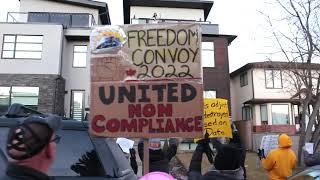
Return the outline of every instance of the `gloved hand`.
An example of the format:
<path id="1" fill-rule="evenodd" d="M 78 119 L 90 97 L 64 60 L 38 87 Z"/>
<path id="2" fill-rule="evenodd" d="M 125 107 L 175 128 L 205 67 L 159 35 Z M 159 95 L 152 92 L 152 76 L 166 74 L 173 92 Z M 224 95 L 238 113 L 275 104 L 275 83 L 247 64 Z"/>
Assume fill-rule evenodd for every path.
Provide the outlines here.
<path id="1" fill-rule="evenodd" d="M 264 158 L 266 158 L 264 153 L 264 149 L 258 149 L 258 153 L 257 153 L 260 160 Z"/>
<path id="2" fill-rule="evenodd" d="M 130 148 L 132 149 L 129 149 L 130 153 L 130 157 L 134 157 L 132 158 L 136 159 L 136 152 L 134 148 Z"/>
<path id="3" fill-rule="evenodd" d="M 197 142 L 199 147 L 200 145 L 207 156 L 208 161 L 212 164 L 213 164 L 213 152 L 209 144 L 210 142 L 209 135 L 210 134 L 206 133 L 204 139 L 202 139 Z"/>
<path id="4" fill-rule="evenodd" d="M 136 155 L 135 157 L 136 152 L 135 149 L 132 148 L 128 151 L 130 151 L 130 164 L 135 174 L 137 174 L 138 170 L 138 166 L 136 160 Z"/>

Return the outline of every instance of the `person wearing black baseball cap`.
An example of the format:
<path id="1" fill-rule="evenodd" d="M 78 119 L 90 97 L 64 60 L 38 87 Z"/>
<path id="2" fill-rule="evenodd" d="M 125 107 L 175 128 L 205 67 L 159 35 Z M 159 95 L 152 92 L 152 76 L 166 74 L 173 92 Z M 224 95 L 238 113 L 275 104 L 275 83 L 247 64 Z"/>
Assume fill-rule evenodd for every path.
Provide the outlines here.
<path id="1" fill-rule="evenodd" d="M 49 180 L 50 178 L 47 174 L 49 169 L 53 162 L 55 158 L 56 150 L 56 143 L 59 143 L 60 137 L 56 135 L 56 131 L 60 128 L 61 124 L 61 117 L 53 115 L 32 115 L 27 117 L 16 126 L 10 128 L 8 135 L 6 146 L 6 151 L 10 159 L 6 171 L 6 175 L 0 176 L 0 180 L 17 180 L 21 179 L 32 180 Z"/>

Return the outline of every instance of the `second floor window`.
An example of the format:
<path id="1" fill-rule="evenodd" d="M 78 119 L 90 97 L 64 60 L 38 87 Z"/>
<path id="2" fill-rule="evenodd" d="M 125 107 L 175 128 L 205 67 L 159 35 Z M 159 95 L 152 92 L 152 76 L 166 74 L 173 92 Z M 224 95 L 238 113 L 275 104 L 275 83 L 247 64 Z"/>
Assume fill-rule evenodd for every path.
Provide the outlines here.
<path id="1" fill-rule="evenodd" d="M 265 70 L 265 78 L 266 88 L 275 89 L 281 89 L 282 87 L 282 75 L 281 70 Z"/>
<path id="2" fill-rule="evenodd" d="M 73 67 L 86 67 L 87 55 L 87 45 L 75 45 L 73 49 Z"/>
<path id="3" fill-rule="evenodd" d="M 202 42 L 202 58 L 201 56 L 202 62 L 202 67 L 215 67 L 215 63 L 214 50 L 214 42 Z"/>
<path id="4" fill-rule="evenodd" d="M 41 59 L 42 57 L 42 52 L 43 36 L 39 35 L 4 35 L 3 38 L 2 55 L 2 59 Z"/>
<path id="5" fill-rule="evenodd" d="M 247 72 L 246 72 L 240 75 L 240 86 L 242 87 L 248 85 L 248 79 Z"/>

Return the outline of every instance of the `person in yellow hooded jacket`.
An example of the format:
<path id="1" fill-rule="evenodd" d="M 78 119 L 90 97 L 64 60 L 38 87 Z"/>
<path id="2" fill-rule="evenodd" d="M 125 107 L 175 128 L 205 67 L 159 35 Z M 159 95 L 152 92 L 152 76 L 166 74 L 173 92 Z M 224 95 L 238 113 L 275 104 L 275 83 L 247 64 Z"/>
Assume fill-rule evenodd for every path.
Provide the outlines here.
<path id="1" fill-rule="evenodd" d="M 262 166 L 268 173 L 269 179 L 272 180 L 285 180 L 290 176 L 292 175 L 292 170 L 295 168 L 296 164 L 296 156 L 294 152 L 291 148 L 292 145 L 292 141 L 290 137 L 286 134 L 281 134 L 278 139 L 278 146 L 280 146 L 276 149 L 271 150 L 268 154 L 266 158 L 262 154 L 262 161 L 261 159 Z"/>

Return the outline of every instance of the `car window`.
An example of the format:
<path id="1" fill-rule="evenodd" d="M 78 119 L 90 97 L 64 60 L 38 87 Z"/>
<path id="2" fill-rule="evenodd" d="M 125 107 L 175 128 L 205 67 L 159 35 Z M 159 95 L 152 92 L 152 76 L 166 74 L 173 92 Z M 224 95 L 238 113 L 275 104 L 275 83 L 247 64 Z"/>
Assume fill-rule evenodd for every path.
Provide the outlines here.
<path id="1" fill-rule="evenodd" d="M 0 171 L 4 171 L 6 169 L 7 161 L 6 159 L 8 158 L 5 152 L 6 152 L 4 147 L 5 147 L 8 130 L 8 128 L 2 127 L 0 127 L 0 147 L 2 148 L 0 148 L 2 152 L 0 152 Z M 4 156 L 6 157 L 3 157 Z"/>
<path id="2" fill-rule="evenodd" d="M 65 130 L 60 130 L 56 133 L 61 136 L 61 140 L 57 146 L 57 150 L 56 159 L 52 167 L 49 172 L 50 177 L 51 176 L 77 176 L 79 175 L 69 168 L 75 163 L 78 162 L 79 158 L 84 154 L 89 151 L 93 150 L 93 148 L 94 148 L 90 139 L 87 131 Z"/>

